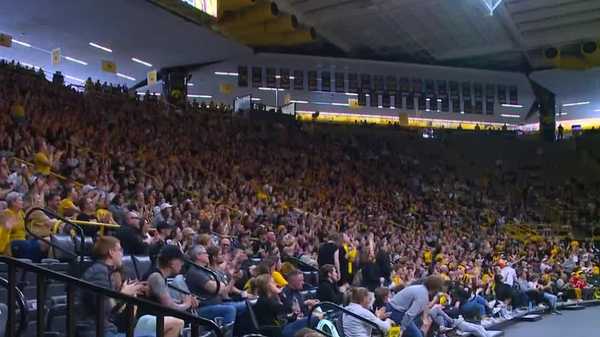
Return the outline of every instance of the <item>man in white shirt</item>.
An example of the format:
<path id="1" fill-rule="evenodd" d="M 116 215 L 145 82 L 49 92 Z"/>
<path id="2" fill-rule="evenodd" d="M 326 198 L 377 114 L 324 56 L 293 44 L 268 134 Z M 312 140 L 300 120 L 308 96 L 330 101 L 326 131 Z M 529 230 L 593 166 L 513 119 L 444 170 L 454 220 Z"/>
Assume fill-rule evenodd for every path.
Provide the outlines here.
<path id="1" fill-rule="evenodd" d="M 501 259 L 498 263 L 500 268 L 501 268 L 501 273 L 503 282 L 511 287 L 513 287 L 516 279 L 517 279 L 517 275 L 515 269 L 508 265 L 506 261 Z"/>

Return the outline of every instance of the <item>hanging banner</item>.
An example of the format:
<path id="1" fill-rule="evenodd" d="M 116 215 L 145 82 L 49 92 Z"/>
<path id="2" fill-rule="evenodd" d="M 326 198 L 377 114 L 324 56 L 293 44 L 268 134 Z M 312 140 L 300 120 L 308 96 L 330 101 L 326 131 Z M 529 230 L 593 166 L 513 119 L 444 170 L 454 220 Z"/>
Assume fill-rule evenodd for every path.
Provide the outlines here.
<path id="1" fill-rule="evenodd" d="M 102 71 L 112 73 L 117 73 L 117 67 L 115 63 L 111 61 L 106 60 L 102 60 L 101 65 L 101 67 Z"/>
<path id="2" fill-rule="evenodd" d="M 156 70 L 152 70 L 147 73 L 147 85 L 149 86 L 153 85 L 157 83 L 157 72 Z"/>
<path id="3" fill-rule="evenodd" d="M 5 34 L 0 34 L 0 46 L 6 47 L 10 48 L 12 45 L 12 36 Z"/>
<path id="4" fill-rule="evenodd" d="M 61 50 L 60 48 L 56 48 L 51 51 L 51 63 L 54 65 L 59 65 L 61 62 Z"/>
<path id="5" fill-rule="evenodd" d="M 228 95 L 232 93 L 233 91 L 233 85 L 229 83 L 222 83 L 219 85 L 219 89 L 220 93 Z"/>
<path id="6" fill-rule="evenodd" d="M 406 113 L 400 113 L 399 116 L 399 124 L 402 126 L 407 126 L 409 125 L 409 121 L 408 114 Z"/>
<path id="7" fill-rule="evenodd" d="M 360 108 L 359 101 L 357 98 L 349 98 L 348 101 L 349 107 L 352 109 L 356 109 Z"/>

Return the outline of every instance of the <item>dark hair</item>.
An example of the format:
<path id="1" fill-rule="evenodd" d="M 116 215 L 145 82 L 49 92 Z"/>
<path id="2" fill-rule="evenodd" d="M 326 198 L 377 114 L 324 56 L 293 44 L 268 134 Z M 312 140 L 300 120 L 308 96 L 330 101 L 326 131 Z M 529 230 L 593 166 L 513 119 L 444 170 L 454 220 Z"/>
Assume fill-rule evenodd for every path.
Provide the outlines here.
<path id="1" fill-rule="evenodd" d="M 206 248 L 206 251 L 208 255 L 209 259 L 209 263 L 212 265 L 215 261 L 218 256 L 219 256 L 220 252 L 220 251 L 219 247 L 214 246 L 210 246 Z"/>
<path id="2" fill-rule="evenodd" d="M 173 260 L 178 259 L 184 261 L 184 256 L 178 246 L 172 245 L 165 245 L 160 251 L 158 257 L 158 267 L 166 267 Z"/>
<path id="3" fill-rule="evenodd" d="M 327 280 L 329 276 L 329 272 L 330 273 L 335 270 L 335 266 L 330 264 L 326 264 L 322 266 L 321 267 L 319 273 L 319 279 L 322 280 Z"/>
<path id="4" fill-rule="evenodd" d="M 432 292 L 436 292 L 442 289 L 444 282 L 443 278 L 437 275 L 430 275 L 425 279 L 424 284 L 427 289 Z"/>

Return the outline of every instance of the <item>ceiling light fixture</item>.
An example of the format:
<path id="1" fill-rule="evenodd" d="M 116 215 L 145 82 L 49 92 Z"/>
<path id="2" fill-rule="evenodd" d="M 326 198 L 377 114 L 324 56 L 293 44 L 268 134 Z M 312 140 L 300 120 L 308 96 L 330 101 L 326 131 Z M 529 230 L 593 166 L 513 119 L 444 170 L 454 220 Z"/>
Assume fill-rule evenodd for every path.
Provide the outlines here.
<path id="1" fill-rule="evenodd" d="M 350 96 L 358 96 L 358 93 L 354 93 L 346 92 L 345 95 Z"/>
<path id="2" fill-rule="evenodd" d="M 304 104 L 308 104 L 310 102 L 303 100 L 290 100 L 290 103 Z"/>
<path id="3" fill-rule="evenodd" d="M 68 79 L 82 83 L 83 83 L 86 81 L 84 80 L 73 76 L 67 75 L 65 73 L 64 77 Z"/>
<path id="4" fill-rule="evenodd" d="M 203 95 L 191 94 L 186 95 L 189 97 L 196 98 L 207 98 L 209 99 L 213 97 L 210 95 Z"/>
<path id="5" fill-rule="evenodd" d="M 65 59 L 72 62 L 80 64 L 86 66 L 88 65 L 88 63 L 84 61 L 71 57 L 67 56 L 65 56 Z"/>
<path id="6" fill-rule="evenodd" d="M 584 102 L 579 102 L 563 104 L 563 105 L 561 106 L 566 107 L 574 106 L 587 105 L 591 103 L 588 101 L 582 101 Z"/>
<path id="7" fill-rule="evenodd" d="M 194 86 L 194 83 L 189 82 L 188 81 L 187 86 L 191 86 L 189 87 Z"/>
<path id="8" fill-rule="evenodd" d="M 349 106 L 349 104 L 347 103 L 331 103 L 332 106 Z"/>
<path id="9" fill-rule="evenodd" d="M 12 42 L 16 43 L 25 47 L 27 47 L 31 48 L 32 46 L 31 44 L 21 41 L 18 40 L 13 38 L 12 41 Z"/>
<path id="10" fill-rule="evenodd" d="M 513 104 L 501 104 L 502 107 L 518 108 L 522 108 L 524 107 L 523 105 Z"/>
<path id="11" fill-rule="evenodd" d="M 148 67 L 152 67 L 152 64 L 147 62 L 134 57 L 131 58 L 132 61 L 143 65 Z"/>
<path id="12" fill-rule="evenodd" d="M 117 76 L 128 80 L 134 81 L 137 80 L 133 77 L 120 73 L 116 73 Z"/>
<path id="13" fill-rule="evenodd" d="M 501 117 L 510 118 L 521 118 L 521 116 L 520 115 L 510 114 L 501 114 Z"/>
<path id="14" fill-rule="evenodd" d="M 89 45 L 96 48 L 100 49 L 107 52 L 112 53 L 112 49 L 102 46 L 93 42 L 89 42 Z"/>
<path id="15" fill-rule="evenodd" d="M 263 99 L 256 97 L 252 97 L 251 100 L 254 101 L 260 101 Z"/>

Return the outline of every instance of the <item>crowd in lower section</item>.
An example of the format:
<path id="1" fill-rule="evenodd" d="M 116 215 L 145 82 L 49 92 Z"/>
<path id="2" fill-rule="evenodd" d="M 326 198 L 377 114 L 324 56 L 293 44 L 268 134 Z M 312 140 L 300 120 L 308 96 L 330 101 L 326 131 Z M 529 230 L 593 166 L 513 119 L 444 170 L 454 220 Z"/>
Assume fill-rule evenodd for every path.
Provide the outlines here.
<path id="1" fill-rule="evenodd" d="M 319 302 L 330 301 L 376 323 L 383 331 L 400 324 L 405 336 L 421 336 L 434 321 L 441 331 L 458 328 L 486 337 L 485 329 L 475 322 L 499 315 L 510 317 L 510 309 L 543 303 L 554 312 L 558 296 L 581 298 L 597 296 L 595 288 L 600 280 L 597 251 L 591 241 L 581 242 L 570 239 L 517 240 L 503 231 L 509 223 L 564 221 L 588 223 L 599 217 L 598 184 L 585 185 L 573 193 L 574 179 L 564 183 L 533 185 L 544 177 L 530 177 L 525 171 L 507 172 L 508 163 L 498 161 L 481 167 L 481 178 L 450 169 L 447 160 L 428 156 L 418 132 L 398 129 L 393 137 L 360 133 L 311 124 L 284 125 L 241 119 L 214 105 L 193 104 L 176 110 L 153 97 L 129 96 L 125 90 L 104 85 L 87 85 L 84 91 L 47 81 L 43 74 L 13 63 L 1 62 L 0 73 L 0 253 L 39 261 L 57 253 L 39 238 L 74 235 L 76 228 L 44 212 L 34 211 L 25 219 L 25 211 L 39 207 L 84 224 L 85 235 L 95 240 L 93 254 L 98 260 L 82 278 L 130 295 L 143 296 L 169 307 L 192 311 L 201 316 L 235 326 L 234 333 L 243 332 L 248 310 L 245 300 L 257 301 L 254 307 L 259 325 L 274 335 L 295 336 L 307 323 L 309 311 Z M 121 263 L 123 255 L 148 255 L 154 265 L 141 282 L 126 279 Z M 372 327 L 348 314 L 342 321 L 352 336 L 368 336 Z M 121 317 L 118 305 L 109 308 L 108 334 L 122 333 L 128 322 Z M 151 334 L 156 323 L 152 315 L 138 314 L 136 335 Z M 171 317 L 164 323 L 167 336 L 178 336 L 183 323 Z M 192 295 L 172 296 L 166 278 L 185 286 Z M 318 268 L 318 282 L 306 285 L 303 271 Z M 201 269 L 184 267 L 184 258 L 213 271 L 217 277 Z M 90 225 L 99 222 L 119 227 Z"/>

